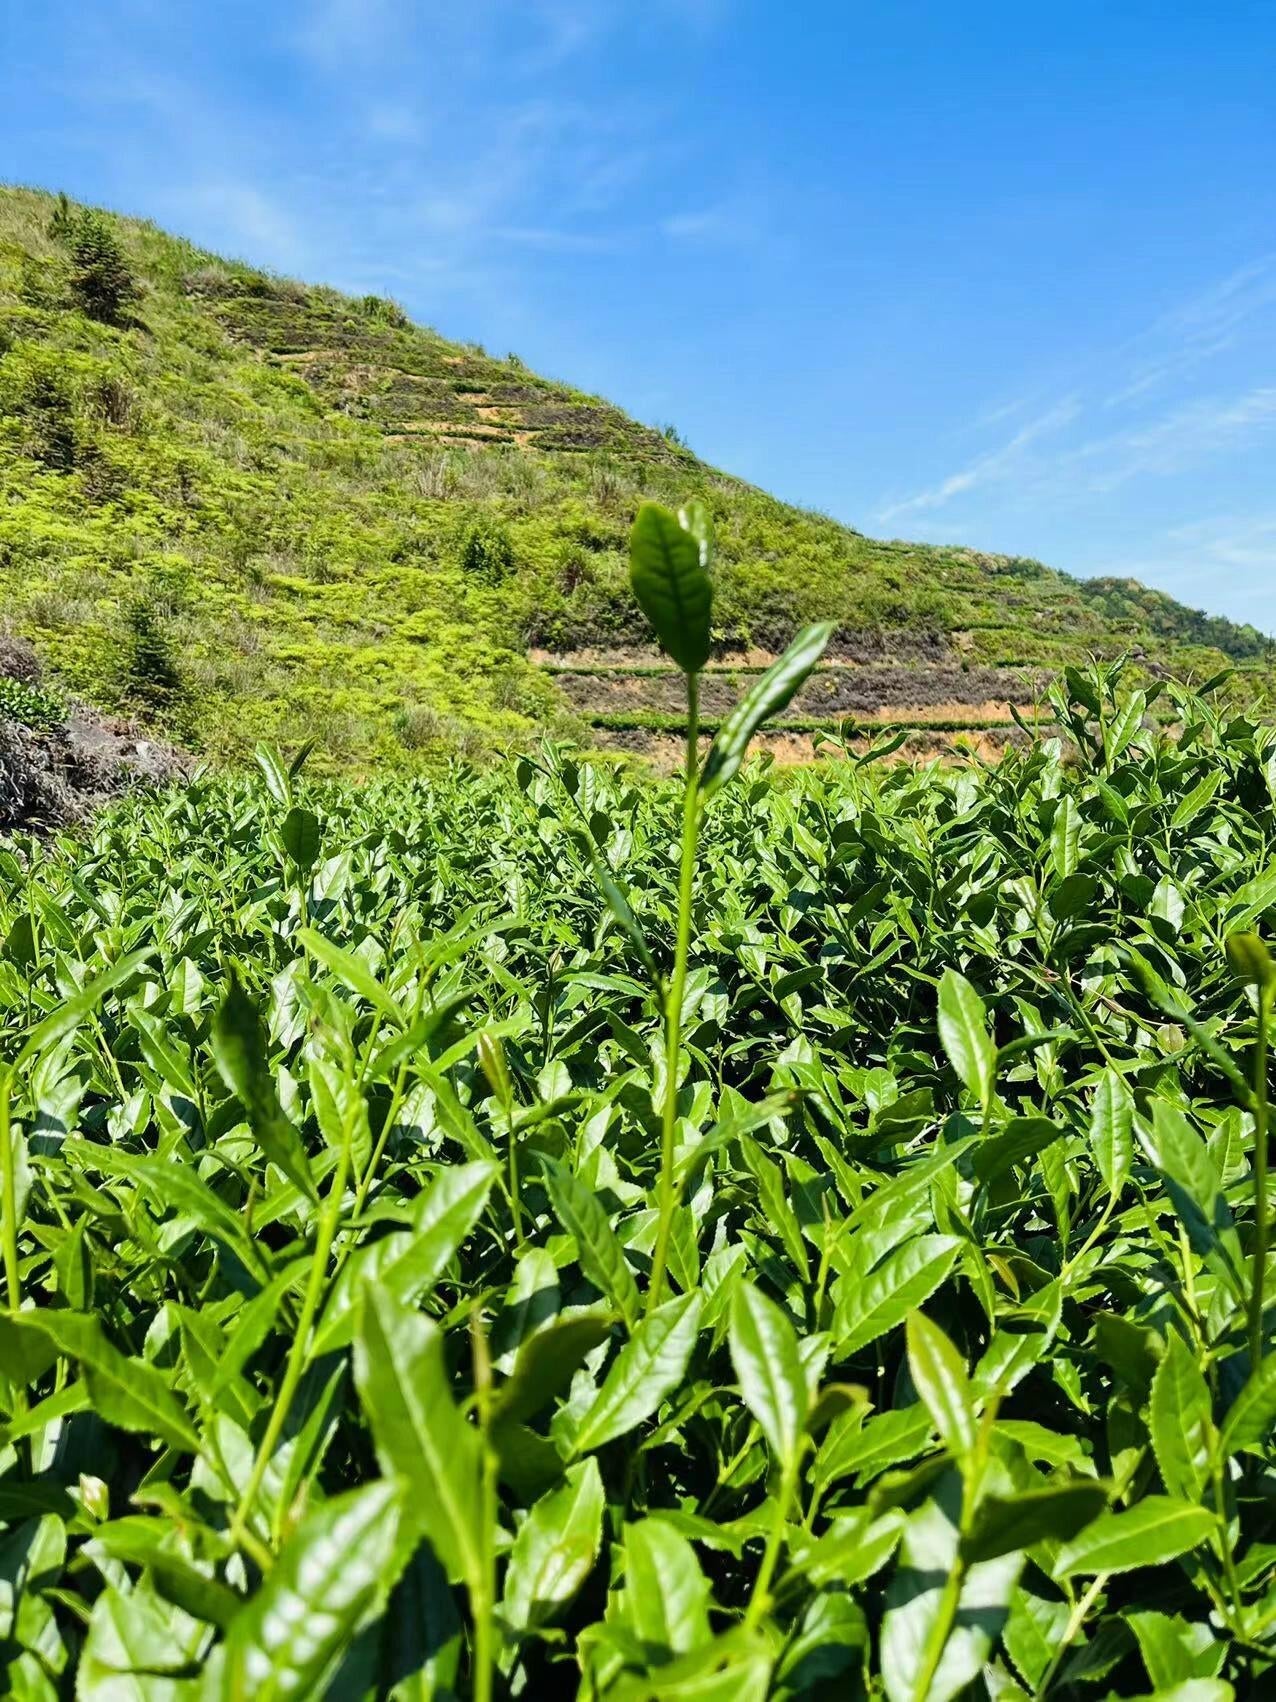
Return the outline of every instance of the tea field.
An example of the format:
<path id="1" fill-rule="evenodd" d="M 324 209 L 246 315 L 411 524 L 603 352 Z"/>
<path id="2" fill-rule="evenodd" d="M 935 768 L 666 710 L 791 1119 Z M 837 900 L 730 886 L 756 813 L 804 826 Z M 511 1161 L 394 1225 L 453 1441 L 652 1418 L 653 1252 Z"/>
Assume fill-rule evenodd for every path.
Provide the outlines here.
<path id="1" fill-rule="evenodd" d="M 823 642 L 817 631 L 679 784 L 589 764 L 551 748 L 508 767 L 338 788 L 263 749 L 257 776 L 214 775 L 115 807 L 81 835 L 0 851 L 4 1308 L 0 1320 L 0 1692 L 26 1702 L 251 1698 L 841 1699 L 1247 1698 L 1276 1693 L 1276 1377 L 1269 1271 L 1267 1044 L 1276 977 L 1261 941 L 1276 913 L 1276 734 L 1181 688 L 1130 696 L 1117 669 L 1072 672 L 1053 707 L 1071 737 L 1005 753 L 996 766 L 888 764 L 880 750 L 781 775 L 740 760 L 750 724 L 781 701 Z M 635 588 L 695 700 L 699 580 L 665 534 L 635 545 Z M 674 616 L 644 572 L 664 558 Z"/>

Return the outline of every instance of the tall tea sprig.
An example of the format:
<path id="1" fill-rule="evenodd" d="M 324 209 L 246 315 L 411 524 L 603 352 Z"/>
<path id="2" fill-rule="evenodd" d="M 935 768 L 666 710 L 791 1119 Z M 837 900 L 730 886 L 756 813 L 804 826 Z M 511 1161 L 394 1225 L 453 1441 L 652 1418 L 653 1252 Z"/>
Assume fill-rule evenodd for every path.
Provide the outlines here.
<path id="1" fill-rule="evenodd" d="M 1262 1354 L 1263 1319 L 1269 1234 L 1268 1171 L 1269 1111 L 1267 1078 L 1268 1074 L 1269 1029 L 1276 984 L 1276 966 L 1262 940 L 1253 933 L 1235 933 L 1227 939 L 1227 953 L 1233 969 L 1241 981 L 1255 988 L 1257 1011 L 1257 1034 L 1253 1061 L 1252 1112 L 1254 1119 L 1254 1224 L 1249 1313 L 1249 1342 L 1251 1375 L 1258 1371 Z"/>
<path id="2" fill-rule="evenodd" d="M 829 622 L 805 628 L 783 656 L 750 689 L 722 723 L 701 773 L 699 767 L 699 677 L 711 653 L 713 526 L 707 507 L 697 500 L 674 513 L 650 502 L 640 509 L 631 536 L 631 586 L 663 649 L 683 674 L 687 707 L 677 920 L 673 974 L 664 992 L 665 1066 L 657 1204 L 658 1220 L 647 1305 L 650 1312 L 662 1303 L 672 1227 L 681 1194 L 674 1161 L 682 1029 L 691 936 L 696 858 L 703 807 L 738 770 L 753 735 L 768 717 L 785 707 L 821 656 L 834 627 Z"/>

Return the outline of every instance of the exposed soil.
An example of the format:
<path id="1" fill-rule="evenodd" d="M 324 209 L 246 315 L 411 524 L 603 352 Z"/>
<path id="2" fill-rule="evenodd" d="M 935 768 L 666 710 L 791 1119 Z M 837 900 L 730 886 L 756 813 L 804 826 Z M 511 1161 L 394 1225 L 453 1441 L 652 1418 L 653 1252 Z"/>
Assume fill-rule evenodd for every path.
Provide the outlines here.
<path id="1" fill-rule="evenodd" d="M 966 733 L 920 730 L 912 731 L 899 749 L 884 760 L 902 762 L 939 758 L 959 763 L 972 757 L 994 762 L 1009 744 L 1026 744 L 1028 740 L 1018 727 L 1008 726 L 1003 733 L 1000 729 Z M 684 742 L 674 735 L 638 730 L 597 730 L 593 733 L 598 749 L 636 756 L 661 774 L 670 775 L 681 769 L 684 758 Z M 750 754 L 767 753 L 778 767 L 809 766 L 833 756 L 836 751 L 810 734 L 767 732 L 750 743 Z M 857 737 L 847 742 L 846 749 L 855 754 L 863 754 L 869 747 L 869 740 Z M 707 750 L 709 739 L 702 740 L 702 751 Z"/>
<path id="2" fill-rule="evenodd" d="M 950 663 L 928 667 L 916 665 L 871 665 L 828 668 L 811 676 L 785 713 L 789 719 L 854 715 L 889 720 L 920 713 L 935 719 L 1008 719 L 1008 703 L 1025 708 L 1035 702 L 1044 680 L 1014 670 L 976 667 L 965 670 Z M 685 703 L 685 689 L 680 674 L 668 673 L 657 676 L 634 673 L 563 673 L 556 674 L 556 682 L 574 706 L 588 714 L 611 715 L 632 712 L 680 713 Z M 707 718 L 724 716 L 747 686 L 751 676 L 712 671 L 701 678 L 701 711 Z"/>

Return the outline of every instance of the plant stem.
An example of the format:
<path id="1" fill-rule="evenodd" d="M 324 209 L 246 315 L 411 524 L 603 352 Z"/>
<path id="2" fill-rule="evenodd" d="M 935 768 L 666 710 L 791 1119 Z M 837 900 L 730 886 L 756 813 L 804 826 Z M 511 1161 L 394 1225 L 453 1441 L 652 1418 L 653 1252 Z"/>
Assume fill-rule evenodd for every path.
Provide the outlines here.
<path id="1" fill-rule="evenodd" d="M 1033 1693 L 1034 1702 L 1043 1702 L 1070 1646 L 1081 1628 L 1095 1601 L 1108 1581 L 1109 1573 L 1101 1572 L 1094 1578 L 1072 1610 L 1055 1650 Z"/>
<path id="2" fill-rule="evenodd" d="M 20 1309 L 21 1295 L 17 1240 L 16 1164 L 11 1122 L 10 1071 L 8 1065 L 0 1067 L 0 1211 L 3 1215 L 3 1257 L 8 1310 L 16 1315 Z"/>
<path id="3" fill-rule="evenodd" d="M 699 682 L 697 674 L 686 674 L 688 712 L 678 918 L 674 971 L 666 1002 L 665 1091 L 662 1122 L 661 1163 L 659 1185 L 659 1220 L 648 1295 L 648 1314 L 661 1304 L 673 1221 L 678 1203 L 678 1189 L 674 1172 L 674 1147 L 677 1121 L 678 1067 L 691 923 L 694 872 L 699 826 L 698 747 Z"/>
<path id="4" fill-rule="evenodd" d="M 1268 1027 L 1271 1013 L 1272 985 L 1266 981 L 1258 988 L 1258 1034 L 1254 1063 L 1255 1128 L 1254 1177 L 1255 1199 L 1255 1217 L 1249 1325 L 1250 1376 L 1257 1374 L 1262 1355 L 1264 1296 L 1268 1241 Z"/>
<path id="5" fill-rule="evenodd" d="M 229 1537 L 233 1546 L 241 1543 L 257 1496 L 281 1434 L 302 1375 L 315 1317 L 322 1297 L 328 1261 L 335 1236 L 350 1163 L 353 1119 L 347 1114 L 340 1154 L 320 1215 L 316 1244 L 303 1304 L 286 1365 L 285 1373 L 248 1481 L 230 1526 Z"/>
<path id="6" fill-rule="evenodd" d="M 493 1624 L 495 1597 L 495 1535 L 497 1515 L 497 1461 L 490 1441 L 491 1367 L 489 1348 L 477 1307 L 470 1314 L 470 1323 L 477 1411 L 482 1441 L 481 1464 L 481 1504 L 483 1575 L 471 1583 L 470 1603 L 474 1629 L 472 1652 L 471 1696 L 474 1702 L 491 1702 L 493 1686 L 494 1650 Z"/>
<path id="7" fill-rule="evenodd" d="M 743 1629 L 747 1632 L 755 1629 L 770 1603 L 770 1585 L 778 1559 L 789 1509 L 795 1490 L 797 1474 L 797 1460 L 784 1467 L 773 1517 L 760 1567 L 756 1576 L 743 1621 Z"/>

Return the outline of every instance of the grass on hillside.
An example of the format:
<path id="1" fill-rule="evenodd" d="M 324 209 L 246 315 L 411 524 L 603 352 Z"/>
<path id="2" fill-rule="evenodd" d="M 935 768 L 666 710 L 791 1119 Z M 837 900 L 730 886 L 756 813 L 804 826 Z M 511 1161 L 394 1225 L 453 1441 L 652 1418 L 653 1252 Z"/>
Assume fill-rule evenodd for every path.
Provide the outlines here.
<path id="1" fill-rule="evenodd" d="M 471 753 L 525 740 L 533 730 L 582 731 L 581 723 L 524 650 L 631 642 L 639 633 L 625 587 L 624 539 L 640 501 L 705 495 L 719 534 L 717 641 L 775 646 L 806 620 L 832 618 L 847 633 L 968 634 L 975 660 L 995 651 L 1049 664 L 1138 645 L 1150 660 L 1209 675 L 1225 660 L 1263 655 L 1259 634 L 1196 614 L 1133 584 L 1075 582 L 1036 563 L 869 539 L 706 468 L 667 435 L 638 425 L 607 404 L 409 324 L 393 303 L 300 285 L 208 254 L 143 222 L 102 216 L 89 232 L 114 237 L 134 292 L 109 319 L 86 308 L 75 236 L 85 215 L 39 192 L 0 190 L 0 576 L 5 621 L 34 640 L 67 689 L 159 722 L 216 757 L 242 756 L 259 737 L 318 740 L 317 762 L 336 769 L 412 763 L 449 748 Z"/>

